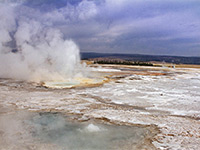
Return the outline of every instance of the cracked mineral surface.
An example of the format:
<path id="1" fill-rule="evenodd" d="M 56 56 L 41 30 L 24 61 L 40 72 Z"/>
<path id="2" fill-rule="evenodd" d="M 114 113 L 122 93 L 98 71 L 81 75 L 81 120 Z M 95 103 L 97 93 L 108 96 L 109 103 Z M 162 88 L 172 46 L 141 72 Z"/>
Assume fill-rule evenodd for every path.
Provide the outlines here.
<path id="1" fill-rule="evenodd" d="M 1 121 L 0 125 L 1 145 L 5 139 L 3 136 L 6 129 L 5 121 L 8 120 L 7 124 L 15 123 L 15 120 L 9 119 L 9 115 L 17 111 L 23 110 L 34 113 L 46 112 L 57 113 L 74 116 L 72 120 L 76 120 L 80 122 L 87 122 L 93 120 L 94 123 L 99 120 L 112 125 L 122 126 L 124 125 L 148 129 L 148 133 L 143 141 L 144 146 L 138 145 L 131 149 L 164 149 L 197 150 L 200 146 L 200 69 L 190 68 L 178 68 L 146 67 L 110 65 L 103 65 L 99 68 L 95 66 L 93 71 L 100 75 L 103 83 L 96 86 L 90 86 L 89 84 L 79 87 L 68 88 L 60 86 L 54 88 L 52 83 L 50 88 L 38 84 L 8 79 L 0 79 L 0 89 Z M 19 127 L 20 125 L 20 119 L 26 118 L 26 113 L 22 115 L 17 115 Z M 122 147 L 129 150 L 131 146 L 131 141 L 127 139 L 127 147 Z M 22 143 L 29 139 L 24 138 L 31 135 L 24 133 Z M 17 134 L 21 129 L 17 127 L 11 130 Z M 32 144 L 32 149 L 39 147 L 34 140 Z M 44 143 L 40 143 L 40 147 L 48 147 Z M 92 126 L 94 130 L 98 130 L 98 127 Z M 51 147 L 56 148 L 55 142 Z M 2 116 L 8 114 L 7 118 Z M 12 132 L 10 130 L 10 134 L 6 134 L 11 136 Z M 12 142 L 19 141 L 17 139 Z"/>

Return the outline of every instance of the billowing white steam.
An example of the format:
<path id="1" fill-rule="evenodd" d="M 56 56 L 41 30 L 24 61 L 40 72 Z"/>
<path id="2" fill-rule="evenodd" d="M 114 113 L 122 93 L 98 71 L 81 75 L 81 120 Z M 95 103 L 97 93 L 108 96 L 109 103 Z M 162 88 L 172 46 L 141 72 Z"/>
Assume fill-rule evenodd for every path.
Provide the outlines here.
<path id="1" fill-rule="evenodd" d="M 46 19 L 41 20 L 26 14 L 26 12 L 23 12 L 20 16 L 20 11 L 25 11 L 29 8 L 23 8 L 17 4 L 6 4 L 0 3 L 0 78 L 11 78 L 27 80 L 36 81 L 60 79 L 69 78 L 74 77 L 77 73 L 79 69 L 80 65 L 79 49 L 75 43 L 71 40 L 64 40 L 63 36 L 60 30 L 53 27 L 50 22 L 42 22 Z"/>

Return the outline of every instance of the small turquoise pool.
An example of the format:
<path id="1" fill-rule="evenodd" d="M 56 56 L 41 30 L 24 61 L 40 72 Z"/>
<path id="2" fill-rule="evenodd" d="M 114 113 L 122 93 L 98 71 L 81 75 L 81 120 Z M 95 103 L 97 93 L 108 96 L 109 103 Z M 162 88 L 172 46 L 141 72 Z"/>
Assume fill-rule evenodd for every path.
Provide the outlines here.
<path id="1" fill-rule="evenodd" d="M 41 113 L 37 115 L 27 122 L 31 128 L 31 132 L 33 137 L 43 143 L 49 143 L 55 145 L 62 150 L 112 150 L 121 149 L 119 150 L 128 149 L 136 149 L 143 141 L 148 131 L 147 129 L 140 127 L 119 126 L 115 125 L 109 125 L 86 122 L 83 123 L 71 121 L 62 115 L 60 114 L 45 113 Z"/>

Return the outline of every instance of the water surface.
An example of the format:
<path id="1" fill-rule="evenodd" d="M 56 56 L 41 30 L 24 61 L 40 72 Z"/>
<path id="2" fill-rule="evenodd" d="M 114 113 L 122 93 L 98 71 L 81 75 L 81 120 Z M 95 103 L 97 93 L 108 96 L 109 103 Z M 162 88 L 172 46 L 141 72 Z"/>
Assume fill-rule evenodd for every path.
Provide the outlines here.
<path id="1" fill-rule="evenodd" d="M 56 145 L 62 149 L 69 150 L 85 150 L 120 149 L 125 149 L 125 147 L 135 149 L 144 138 L 148 131 L 146 129 L 139 127 L 132 127 L 124 126 L 110 125 L 100 124 L 88 122 L 83 123 L 71 121 L 62 115 L 60 114 L 45 113 L 41 113 L 36 115 L 31 119 L 26 122 L 32 127 L 32 134 L 35 138 L 39 138 L 41 142 L 50 143 Z"/>

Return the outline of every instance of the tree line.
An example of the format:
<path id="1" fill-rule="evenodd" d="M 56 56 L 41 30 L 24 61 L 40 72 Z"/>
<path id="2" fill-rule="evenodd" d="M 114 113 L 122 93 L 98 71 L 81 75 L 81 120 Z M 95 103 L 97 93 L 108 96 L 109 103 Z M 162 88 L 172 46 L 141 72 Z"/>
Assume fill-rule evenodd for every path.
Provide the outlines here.
<path id="1" fill-rule="evenodd" d="M 126 61 L 112 60 L 98 60 L 94 61 L 94 64 L 109 64 L 124 65 L 130 65 L 145 66 L 153 66 L 153 64 L 151 63 L 146 62 L 134 61 L 136 62 L 130 61 Z"/>

